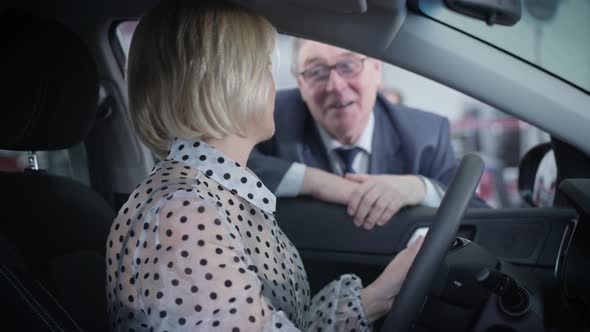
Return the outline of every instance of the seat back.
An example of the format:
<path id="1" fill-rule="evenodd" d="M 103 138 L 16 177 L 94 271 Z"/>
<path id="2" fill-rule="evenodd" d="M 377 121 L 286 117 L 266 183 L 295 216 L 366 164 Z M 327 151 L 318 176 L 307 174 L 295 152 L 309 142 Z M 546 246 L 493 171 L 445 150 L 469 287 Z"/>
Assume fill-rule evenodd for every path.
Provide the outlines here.
<path id="1" fill-rule="evenodd" d="M 0 282 L 7 289 L 15 289 L 14 285 L 24 285 L 15 293 L 22 301 L 12 301 L 0 296 L 1 307 L 10 308 L 9 314 L 14 320 L 24 322 L 40 321 L 47 330 L 70 330 L 103 331 L 107 329 L 106 304 L 104 287 L 106 266 L 104 257 L 106 240 L 116 212 L 90 187 L 68 178 L 51 175 L 41 170 L 27 170 L 23 173 L 0 172 L 0 188 L 3 217 L 0 226 L 0 242 L 13 249 L 0 252 L 5 268 L 5 276 Z M 3 102 L 3 120 L 0 124 L 0 149 L 20 151 L 44 151 L 70 148 L 82 142 L 92 127 L 96 114 L 98 95 L 98 75 L 96 65 L 88 48 L 78 36 L 56 21 L 34 16 L 19 10 L 6 10 L 0 14 L 0 34 L 4 49 L 0 54 L 0 98 Z"/>
<path id="2" fill-rule="evenodd" d="M 81 327 L 73 320 L 69 314 L 39 280 L 32 279 L 23 264 L 24 260 L 20 255 L 10 240 L 0 236 L 0 290 L 3 304 L 10 304 L 10 311 L 2 317 L 2 326 L 4 330 L 18 331 L 42 331 L 46 330 L 57 331 L 82 331 Z"/>

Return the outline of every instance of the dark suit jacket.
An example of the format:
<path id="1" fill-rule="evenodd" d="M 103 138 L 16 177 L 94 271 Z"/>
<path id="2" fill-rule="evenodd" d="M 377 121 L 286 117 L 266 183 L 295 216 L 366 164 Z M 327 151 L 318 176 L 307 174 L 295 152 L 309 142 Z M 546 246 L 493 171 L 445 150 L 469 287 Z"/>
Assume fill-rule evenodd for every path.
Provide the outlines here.
<path id="1" fill-rule="evenodd" d="M 441 184 L 443 188 L 447 187 L 456 170 L 457 162 L 451 144 L 449 123 L 446 118 L 431 113 L 389 103 L 383 96 L 378 95 L 374 110 L 375 124 L 372 151 L 370 158 L 369 174 L 415 174 L 424 176 Z M 275 107 L 275 134 L 271 139 L 256 146 L 247 164 L 262 180 L 269 189 L 274 192 L 293 162 L 299 162 L 309 166 L 319 168 L 333 173 L 326 151 L 310 113 L 298 90 L 294 89 L 277 92 Z"/>

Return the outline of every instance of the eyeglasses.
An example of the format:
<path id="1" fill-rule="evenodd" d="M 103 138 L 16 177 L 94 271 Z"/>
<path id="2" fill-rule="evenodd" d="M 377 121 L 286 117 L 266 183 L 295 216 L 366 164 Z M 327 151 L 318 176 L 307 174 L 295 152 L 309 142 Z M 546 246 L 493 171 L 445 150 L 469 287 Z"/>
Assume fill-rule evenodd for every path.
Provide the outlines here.
<path id="1" fill-rule="evenodd" d="M 364 69 L 364 61 L 369 58 L 351 58 L 331 66 L 325 65 L 316 65 L 306 70 L 299 73 L 307 83 L 317 85 L 326 83 L 330 76 L 331 71 L 334 70 L 343 78 L 351 78 L 356 76 Z"/>

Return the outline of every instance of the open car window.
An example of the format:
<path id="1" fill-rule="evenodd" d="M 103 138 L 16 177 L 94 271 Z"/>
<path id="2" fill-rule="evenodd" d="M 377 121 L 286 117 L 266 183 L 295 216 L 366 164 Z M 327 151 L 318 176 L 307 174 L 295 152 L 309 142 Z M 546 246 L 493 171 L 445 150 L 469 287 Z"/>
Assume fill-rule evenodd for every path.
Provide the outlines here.
<path id="1" fill-rule="evenodd" d="M 479 196 L 493 207 L 502 208 L 529 207 L 521 198 L 517 189 L 519 163 L 524 154 L 534 147 L 550 140 L 550 135 L 535 127 L 455 90 L 438 83 L 395 66 L 384 63 L 381 92 L 393 102 L 445 116 L 450 120 L 452 143 L 457 159 L 470 152 L 477 152 L 485 160 L 485 171 L 477 190 Z M 298 85 L 291 71 L 293 37 L 280 34 L 277 45 L 279 64 L 274 73 L 277 90 L 294 88 Z M 123 21 L 116 28 L 116 37 L 123 54 L 127 56 L 136 21 Z"/>

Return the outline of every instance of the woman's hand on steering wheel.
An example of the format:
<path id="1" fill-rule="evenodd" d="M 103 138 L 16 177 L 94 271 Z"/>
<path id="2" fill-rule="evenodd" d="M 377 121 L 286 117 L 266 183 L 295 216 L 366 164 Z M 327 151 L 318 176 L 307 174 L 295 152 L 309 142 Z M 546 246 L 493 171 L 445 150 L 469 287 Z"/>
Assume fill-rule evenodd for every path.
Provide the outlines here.
<path id="1" fill-rule="evenodd" d="M 414 260 L 422 245 L 424 239 L 422 236 L 410 246 L 398 253 L 376 280 L 361 291 L 361 301 L 368 323 L 371 323 L 388 313 L 392 306 L 395 297 L 399 292 L 409 270 Z"/>

